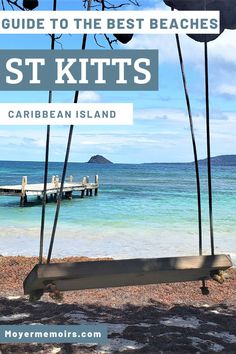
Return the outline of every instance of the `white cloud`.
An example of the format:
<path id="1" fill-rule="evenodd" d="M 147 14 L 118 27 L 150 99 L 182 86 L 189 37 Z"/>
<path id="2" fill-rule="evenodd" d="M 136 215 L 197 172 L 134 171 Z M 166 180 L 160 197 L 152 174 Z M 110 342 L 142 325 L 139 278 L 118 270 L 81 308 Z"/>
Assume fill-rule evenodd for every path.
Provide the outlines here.
<path id="1" fill-rule="evenodd" d="M 104 146 L 111 145 L 109 146 L 118 145 L 133 145 L 134 147 L 140 144 L 158 144 L 158 139 L 156 139 L 156 137 L 148 135 L 148 134 L 113 134 L 98 134 L 100 135 L 94 134 L 81 134 L 79 144 L 84 145 L 93 145 Z"/>
<path id="2" fill-rule="evenodd" d="M 236 85 L 224 84 L 222 84 L 218 86 L 216 90 L 217 93 L 230 96 L 236 96 Z"/>
<path id="3" fill-rule="evenodd" d="M 209 43 L 209 53 L 211 57 L 220 61 L 231 63 L 235 64 L 236 60 L 236 50 L 235 35 L 235 31 L 229 30 L 225 30 L 222 35 L 217 38 L 216 40 Z"/>
<path id="4" fill-rule="evenodd" d="M 186 113 L 182 110 L 171 109 L 167 108 L 147 108 L 149 109 L 144 109 L 136 110 L 134 113 L 134 118 L 140 120 L 163 120 L 176 121 L 181 122 L 186 121 L 187 117 Z"/>
<path id="5" fill-rule="evenodd" d="M 84 91 L 80 93 L 79 98 L 79 102 L 84 103 L 92 103 L 99 102 L 101 99 L 100 95 L 97 92 L 93 91 Z"/>

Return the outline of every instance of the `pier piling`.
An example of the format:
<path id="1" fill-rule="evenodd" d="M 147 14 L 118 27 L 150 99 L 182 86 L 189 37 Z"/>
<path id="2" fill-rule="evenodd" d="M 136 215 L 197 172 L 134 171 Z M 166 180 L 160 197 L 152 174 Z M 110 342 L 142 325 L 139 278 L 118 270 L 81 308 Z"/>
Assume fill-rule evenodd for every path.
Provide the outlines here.
<path id="1" fill-rule="evenodd" d="M 0 196 L 20 196 L 20 206 L 24 207 L 27 203 L 29 197 L 34 196 L 39 200 L 43 199 L 44 183 L 36 184 L 29 184 L 27 176 L 23 176 L 21 185 L 0 186 Z M 95 183 L 89 183 L 89 176 L 83 177 L 82 181 L 76 182 L 72 176 L 69 177 L 69 182 L 65 182 L 63 190 L 63 194 L 65 199 L 71 200 L 73 192 L 79 192 L 82 199 L 86 196 L 93 196 L 93 189 L 95 197 L 98 194 L 99 182 L 98 174 L 95 177 Z M 60 188 L 60 182 L 58 176 L 52 176 L 51 183 L 47 183 L 46 196 L 46 202 L 52 201 L 56 201 L 57 199 Z"/>

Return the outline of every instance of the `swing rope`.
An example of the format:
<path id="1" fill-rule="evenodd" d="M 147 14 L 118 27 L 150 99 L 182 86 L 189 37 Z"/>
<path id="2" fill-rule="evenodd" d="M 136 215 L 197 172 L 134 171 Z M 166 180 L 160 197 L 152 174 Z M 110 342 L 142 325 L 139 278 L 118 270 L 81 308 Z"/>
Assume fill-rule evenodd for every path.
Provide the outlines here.
<path id="1" fill-rule="evenodd" d="M 179 36 L 178 34 L 175 34 L 180 65 L 185 95 L 185 96 L 189 119 L 193 150 L 194 156 L 195 169 L 196 179 L 197 192 L 198 210 L 198 218 L 199 240 L 199 255 L 202 256 L 202 221 L 201 200 L 200 177 L 196 141 L 195 137 L 191 107 L 188 91 L 183 59 Z M 211 176 L 211 164 L 210 155 L 211 157 L 210 148 L 210 135 L 209 112 L 209 92 L 208 69 L 207 42 L 205 41 L 205 70 L 206 100 L 206 104 L 207 140 L 208 162 L 208 182 L 209 204 L 210 226 L 211 252 L 212 255 L 214 255 L 214 238 L 213 229 L 212 206 L 212 199 Z M 201 290 L 203 295 L 208 295 L 209 291 L 205 280 L 202 280 L 202 285 Z"/>
<path id="2" fill-rule="evenodd" d="M 213 256 L 215 252 L 214 247 L 214 237 L 213 222 L 212 189 L 211 163 L 211 149 L 210 128 L 210 120 L 209 99 L 209 85 L 208 64 L 208 48 L 206 40 L 204 43 L 204 50 L 205 72 L 205 94 L 206 116 L 206 123 L 207 145 L 207 163 L 208 185 L 208 192 L 209 212 L 210 234 L 211 249 L 211 253 Z"/>
<path id="3" fill-rule="evenodd" d="M 215 254 L 214 245 L 214 239 L 213 218 L 213 214 L 212 191 L 212 186 L 211 163 L 211 147 L 210 124 L 210 115 L 209 92 L 209 81 L 208 58 L 208 46 L 207 41 L 205 36 L 204 47 L 204 58 L 205 80 L 205 104 L 206 124 L 206 128 L 207 150 L 207 167 L 208 189 L 208 202 L 209 214 L 210 236 L 211 254 L 213 255 Z M 204 0 L 204 9 L 206 12 L 207 8 L 207 4 L 206 0 Z"/>
<path id="4" fill-rule="evenodd" d="M 50 137 L 50 125 L 47 125 L 46 138 L 45 160 L 44 169 L 44 176 L 43 197 L 42 202 L 41 223 L 40 236 L 39 257 L 39 264 L 43 263 L 42 262 L 43 256 L 44 231 L 45 229 L 45 216 L 46 212 L 47 194 L 47 187 L 48 173 L 49 157 Z M 51 50 L 55 50 L 55 34 L 51 34 Z M 48 103 L 51 104 L 52 102 L 52 91 L 49 91 L 48 98 Z M 53 0 L 53 11 L 57 11 L 57 0 Z"/>
<path id="5" fill-rule="evenodd" d="M 72 124 L 69 129 L 66 152 L 65 157 L 62 174 L 61 181 L 60 189 L 57 201 L 57 205 L 54 220 L 51 237 L 49 247 L 47 259 L 47 264 L 50 263 L 55 237 L 58 221 L 60 210 L 61 202 L 63 194 L 63 191 L 65 180 L 69 157 L 74 127 Z M 85 50 L 86 48 L 87 36 L 86 32 L 83 36 L 81 50 Z M 74 104 L 78 103 L 79 93 L 78 89 L 74 95 Z M 90 11 L 91 7 L 91 0 L 88 0 L 87 9 L 87 11 Z"/>
<path id="6" fill-rule="evenodd" d="M 199 240 L 199 254 L 202 255 L 202 229 L 201 206 L 201 200 L 200 179 L 196 143 L 190 102 L 184 68 L 183 58 L 178 34 L 176 34 L 176 40 L 180 64 L 183 82 L 186 101 L 189 119 L 194 157 L 196 176 L 197 193 L 198 203 L 198 218 Z M 210 228 L 211 250 L 211 254 L 214 255 L 214 241 L 213 224 L 212 201 L 211 167 L 210 133 L 209 110 L 209 88 L 208 65 L 208 61 L 207 42 L 205 42 L 205 84 L 206 106 L 206 117 L 207 139 L 207 154 L 208 176 L 209 211 Z M 58 197 L 52 232 L 50 242 L 47 259 L 47 263 L 50 263 L 59 216 L 62 197 L 68 163 L 74 127 L 75 126 L 71 125 L 69 131 L 66 151 L 61 181 L 60 189 Z M 83 37 L 81 50 L 85 50 L 86 46 L 87 34 L 84 34 Z M 74 103 L 78 103 L 79 91 L 76 91 L 74 97 Z M 88 0 L 87 11 L 89 11 L 91 7 L 91 0 Z M 45 214 L 46 196 L 45 192 L 44 199 L 44 214 Z M 49 146 L 46 150 L 46 160 L 48 160 L 48 155 Z M 45 172 L 48 167 L 48 163 L 45 163 Z M 42 220 L 45 216 L 42 212 Z M 46 140 L 49 144 L 49 139 Z"/>
<path id="7" fill-rule="evenodd" d="M 177 47 L 182 77 L 183 83 L 186 102 L 189 120 L 191 135 L 193 149 L 194 159 L 195 168 L 196 180 L 197 193 L 198 213 L 198 221 L 199 243 L 199 255 L 202 255 L 202 221 L 201 200 L 200 178 L 199 169 L 199 167 L 197 150 L 196 141 L 193 122 L 192 113 L 189 95 L 188 90 L 186 77 L 185 73 L 183 57 L 180 42 L 179 35 L 177 34 L 175 35 Z"/>

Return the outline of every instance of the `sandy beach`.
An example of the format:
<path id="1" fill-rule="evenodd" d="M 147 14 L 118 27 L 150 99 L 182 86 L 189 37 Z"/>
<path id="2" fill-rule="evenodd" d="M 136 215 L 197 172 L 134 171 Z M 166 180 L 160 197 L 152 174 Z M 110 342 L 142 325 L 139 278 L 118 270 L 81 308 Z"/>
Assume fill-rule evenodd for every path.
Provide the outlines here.
<path id="1" fill-rule="evenodd" d="M 34 257 L 0 257 L 1 288 L 0 293 L 0 324 L 29 324 L 33 323 L 52 324 L 90 324 L 103 323 L 108 326 L 109 339 L 107 345 L 43 344 L 21 344 L 1 345 L 2 354 L 19 353 L 41 353 L 45 354 L 54 353 L 71 353 L 75 354 L 86 353 L 190 353 L 236 353 L 236 270 L 232 269 L 227 272 L 225 283 L 221 285 L 213 281 L 208 281 L 210 295 L 202 296 L 199 282 L 193 282 L 177 284 L 168 284 L 89 290 L 64 293 L 62 302 L 55 302 L 47 293 L 37 303 L 30 303 L 27 297 L 23 295 L 22 281 L 38 259 Z M 53 261 L 87 261 L 87 257 L 57 259 Z"/>

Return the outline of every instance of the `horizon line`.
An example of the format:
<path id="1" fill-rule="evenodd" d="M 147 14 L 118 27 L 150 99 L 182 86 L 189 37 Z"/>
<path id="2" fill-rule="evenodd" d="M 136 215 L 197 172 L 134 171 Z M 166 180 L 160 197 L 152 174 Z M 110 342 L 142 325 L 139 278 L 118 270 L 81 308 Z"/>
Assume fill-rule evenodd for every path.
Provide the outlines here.
<path id="1" fill-rule="evenodd" d="M 112 161 L 109 163 L 114 164 L 127 164 L 132 165 L 151 164 L 190 164 L 195 162 L 193 161 L 185 161 L 173 162 L 175 161 L 169 162 L 139 162 L 135 163 L 127 162 L 112 162 Z M 2 158 L 0 161 L 3 162 L 26 162 L 39 163 L 43 163 L 46 161 L 42 160 L 10 160 L 6 159 L 2 160 Z M 211 158 L 231 156 L 236 156 L 236 154 L 225 154 L 223 155 L 219 155 L 211 156 Z M 86 161 L 82 162 L 83 161 L 69 161 L 69 163 L 79 163 L 77 164 L 84 163 L 88 163 L 90 162 Z M 49 161 L 49 163 L 64 163 L 64 161 Z M 198 159 L 198 161 L 203 161 L 207 159 L 207 157 L 205 158 Z M 106 164 L 110 164 L 108 163 L 103 163 Z M 90 164 L 94 164 L 92 163 L 90 163 Z"/>

